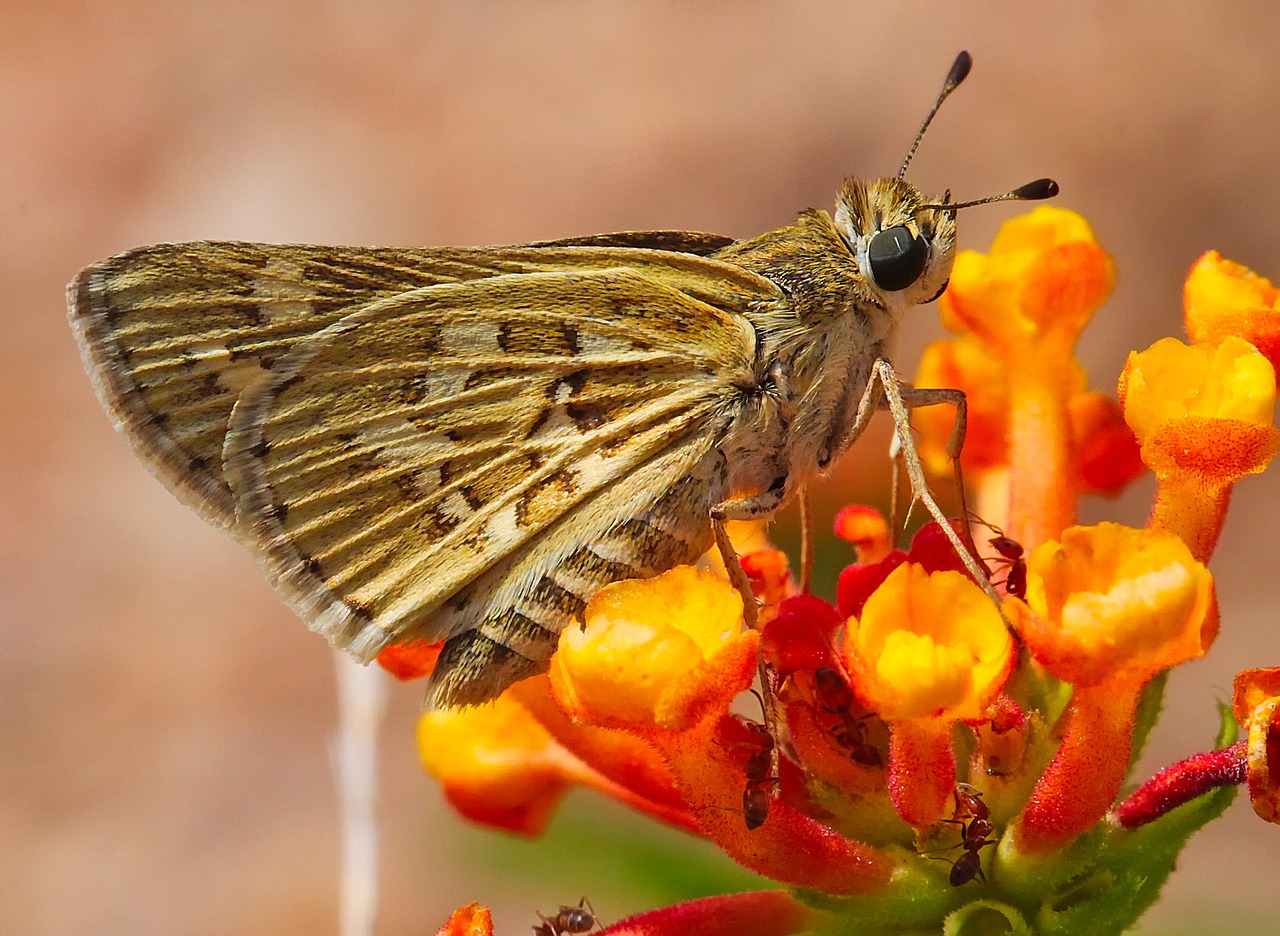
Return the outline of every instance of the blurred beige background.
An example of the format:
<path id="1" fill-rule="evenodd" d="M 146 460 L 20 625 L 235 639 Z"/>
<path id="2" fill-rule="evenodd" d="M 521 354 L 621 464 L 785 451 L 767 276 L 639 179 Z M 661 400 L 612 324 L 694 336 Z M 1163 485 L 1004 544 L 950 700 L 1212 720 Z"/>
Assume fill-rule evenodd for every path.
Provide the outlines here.
<path id="1" fill-rule="evenodd" d="M 975 74 L 940 116 L 911 169 L 917 185 L 976 198 L 1049 174 L 1062 184 L 1060 204 L 1084 212 L 1120 266 L 1119 288 L 1081 345 L 1096 386 L 1112 388 L 1126 351 L 1181 330 L 1181 282 L 1188 265 L 1209 247 L 1280 277 L 1280 6 L 1258 3 L 1082 3 L 1050 9 L 1022 3 L 716 2 L 205 2 L 5 2 L 0 9 L 0 920 L 3 932 L 53 934 L 334 933 L 338 830 L 327 753 L 336 711 L 330 652 L 286 611 L 241 549 L 182 508 L 134 460 L 95 402 L 64 319 L 63 286 L 83 264 L 143 242 L 200 238 L 391 244 L 505 243 L 609 230 L 676 227 L 748 236 L 788 221 L 799 208 L 828 207 L 844 174 L 892 174 L 957 50 L 974 52 Z M 385 740 L 383 934 L 433 932 L 451 908 L 475 898 L 496 905 L 500 934 L 527 932 L 533 912 L 588 894 L 609 919 L 638 908 L 557 878 L 532 846 L 525 866 L 480 877 L 484 838 L 455 820 L 416 765 L 411 732 L 421 690 L 396 686 Z M 1280 662 L 1274 608 L 1280 479 L 1274 474 L 1242 483 L 1216 564 L 1224 631 L 1211 657 L 1174 675 L 1166 718 L 1144 762 L 1147 772 L 1205 746 L 1237 669 Z M 1226 819 L 1195 839 L 1144 932 L 1273 932 L 1280 835 L 1238 801 Z M 883 490 L 883 448 L 870 443 L 828 492 L 831 503 Z M 997 205 L 963 215 L 961 243 L 982 249 L 1011 208 Z M 1143 521 L 1149 483 L 1116 504 L 1089 504 L 1087 517 Z M 926 309 L 898 357 L 906 371 L 938 325 Z M 624 857 L 612 846 L 592 858 L 604 867 Z"/>

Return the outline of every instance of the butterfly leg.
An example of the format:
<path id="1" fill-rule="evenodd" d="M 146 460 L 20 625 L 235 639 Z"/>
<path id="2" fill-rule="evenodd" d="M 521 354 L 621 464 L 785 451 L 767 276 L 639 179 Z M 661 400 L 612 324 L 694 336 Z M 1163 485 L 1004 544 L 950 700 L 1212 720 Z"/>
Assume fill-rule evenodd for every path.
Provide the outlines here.
<path id="1" fill-rule="evenodd" d="M 810 593 L 814 561 L 814 545 L 813 522 L 811 507 L 811 503 L 807 486 L 801 485 L 798 490 L 797 497 L 799 504 L 801 536 L 800 575 L 800 593 L 805 594 Z"/>
<path id="2" fill-rule="evenodd" d="M 759 520 L 771 516 L 781 504 L 785 496 L 786 475 L 778 477 L 768 490 L 758 495 L 727 500 L 711 507 L 711 519 L 715 540 L 731 582 L 742 597 L 744 622 L 751 629 L 758 628 L 758 606 L 750 581 L 743 568 L 724 525 L 726 520 Z M 771 754 L 771 774 L 777 775 L 779 767 L 777 717 L 767 664 L 762 650 L 758 659 L 758 674 L 762 691 L 765 729 L 774 742 Z"/>
<path id="3" fill-rule="evenodd" d="M 781 505 L 785 497 L 787 477 L 783 475 L 775 479 L 768 489 L 760 494 L 727 500 L 712 506 L 710 513 L 716 544 L 721 553 L 730 581 L 742 596 L 744 620 L 748 627 L 755 629 L 758 624 L 758 606 L 749 580 L 741 564 L 724 526 L 725 521 L 732 520 L 756 521 L 765 519 L 773 515 Z"/>
<path id="4" fill-rule="evenodd" d="M 957 408 L 952 432 L 946 447 L 946 452 L 952 463 L 954 483 L 961 521 L 961 536 L 970 555 L 977 558 L 978 552 L 972 536 L 960 457 L 962 452 L 967 429 L 967 402 L 964 392 L 956 389 L 899 387 L 900 393 L 904 406 L 909 409 L 940 404 L 951 404 Z M 985 566 L 979 557 L 978 563 Z"/>
<path id="5" fill-rule="evenodd" d="M 959 448 L 963 441 L 965 424 L 962 392 L 957 390 L 942 390 L 902 388 L 891 363 L 881 358 L 873 367 L 873 381 L 878 378 L 888 408 L 892 413 L 906 471 L 914 499 L 922 503 L 937 522 L 968 570 L 995 604 L 1000 605 L 1000 598 L 990 584 L 985 571 L 978 562 L 966 521 L 964 525 L 967 543 L 959 536 L 929 490 L 911 431 L 907 408 L 948 403 L 957 404 L 958 415 L 948 448 L 959 478 Z"/>

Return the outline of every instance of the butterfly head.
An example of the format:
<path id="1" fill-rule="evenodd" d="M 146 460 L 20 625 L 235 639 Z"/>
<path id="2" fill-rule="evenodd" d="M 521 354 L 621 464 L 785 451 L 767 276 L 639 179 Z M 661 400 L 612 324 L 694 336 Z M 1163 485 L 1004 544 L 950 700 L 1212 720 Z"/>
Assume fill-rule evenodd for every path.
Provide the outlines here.
<path id="1" fill-rule="evenodd" d="M 940 201 L 926 199 L 913 185 L 899 178 L 883 178 L 870 181 L 851 179 L 846 181 L 837 199 L 834 221 L 883 308 L 897 310 L 934 300 L 946 287 L 955 255 L 956 224 L 954 212 L 945 208 L 949 194 Z"/>
<path id="2" fill-rule="evenodd" d="M 1059 187 L 1051 179 L 1041 179 L 1004 194 L 957 204 L 952 203 L 949 190 L 941 199 L 927 199 L 904 177 L 920 142 L 942 103 L 967 78 L 973 62 L 968 52 L 961 52 L 952 64 L 939 95 L 909 149 L 896 176 L 868 181 L 847 179 L 837 199 L 835 222 L 881 307 L 895 313 L 937 298 L 946 288 L 954 259 L 956 230 L 955 214 L 958 209 L 1005 200 L 1037 200 L 1056 196 Z"/>

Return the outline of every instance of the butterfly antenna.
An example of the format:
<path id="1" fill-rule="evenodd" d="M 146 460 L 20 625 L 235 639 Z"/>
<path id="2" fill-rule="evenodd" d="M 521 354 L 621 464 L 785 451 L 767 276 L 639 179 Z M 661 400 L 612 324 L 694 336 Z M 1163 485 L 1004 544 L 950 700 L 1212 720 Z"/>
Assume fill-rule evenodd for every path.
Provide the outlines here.
<path id="1" fill-rule="evenodd" d="M 942 104 L 947 98 L 962 82 L 968 75 L 972 65 L 972 58 L 967 51 L 961 51 L 953 63 L 942 88 L 932 108 L 916 136 L 905 158 L 897 175 L 897 179 L 902 179 L 924 135 Z"/>
<path id="2" fill-rule="evenodd" d="M 939 204 L 920 205 L 919 209 L 932 209 L 953 212 L 963 208 L 1009 200 L 1019 200 L 1028 201 L 1049 199 L 1059 194 L 1059 187 L 1055 180 L 1043 178 L 1026 184 L 1006 193 L 961 203 L 944 202 Z"/>

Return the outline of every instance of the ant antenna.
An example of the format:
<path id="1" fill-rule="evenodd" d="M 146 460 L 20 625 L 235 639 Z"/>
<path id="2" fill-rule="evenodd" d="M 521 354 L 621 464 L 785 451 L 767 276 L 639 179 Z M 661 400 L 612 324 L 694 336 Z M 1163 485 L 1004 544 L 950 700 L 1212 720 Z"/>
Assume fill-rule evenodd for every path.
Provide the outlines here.
<path id="1" fill-rule="evenodd" d="M 924 134 L 944 101 L 966 78 L 972 66 L 972 58 L 967 51 L 961 51 L 955 60 L 949 71 L 943 86 L 932 108 L 916 136 L 905 158 L 897 175 L 897 179 L 902 179 Z"/>
<path id="2" fill-rule="evenodd" d="M 930 209 L 954 212 L 963 208 L 1009 200 L 1021 200 L 1028 201 L 1049 199 L 1059 194 L 1059 186 L 1053 179 L 1043 178 L 1026 184 L 1006 193 L 961 203 L 949 203 L 921 205 L 919 209 Z"/>

